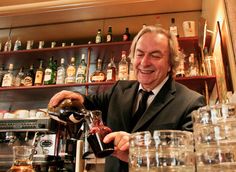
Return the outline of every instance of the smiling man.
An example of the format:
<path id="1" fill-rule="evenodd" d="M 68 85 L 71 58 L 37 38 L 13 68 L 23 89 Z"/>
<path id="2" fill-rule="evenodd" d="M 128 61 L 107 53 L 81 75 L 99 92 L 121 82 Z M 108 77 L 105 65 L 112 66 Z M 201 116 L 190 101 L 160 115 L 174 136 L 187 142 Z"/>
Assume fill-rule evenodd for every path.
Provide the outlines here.
<path id="1" fill-rule="evenodd" d="M 49 107 L 55 107 L 62 99 L 66 98 L 77 99 L 81 101 L 87 109 L 91 110 L 98 109 L 102 111 L 102 116 L 107 126 L 111 128 L 113 133 L 109 134 L 104 138 L 104 142 L 114 141 L 115 147 L 115 151 L 112 156 L 106 158 L 105 172 L 128 172 L 128 159 L 129 137 L 130 133 L 141 131 L 151 131 L 163 129 L 182 130 L 192 130 L 191 112 L 196 109 L 205 105 L 205 100 L 203 96 L 178 83 L 172 78 L 178 63 L 177 59 L 178 55 L 178 43 L 176 37 L 164 29 L 151 26 L 146 26 L 135 37 L 131 45 L 130 58 L 134 58 L 134 68 L 137 81 L 118 81 L 108 90 L 95 95 L 90 95 L 86 96 L 78 93 L 66 91 L 60 92 L 53 96 L 49 103 Z"/>

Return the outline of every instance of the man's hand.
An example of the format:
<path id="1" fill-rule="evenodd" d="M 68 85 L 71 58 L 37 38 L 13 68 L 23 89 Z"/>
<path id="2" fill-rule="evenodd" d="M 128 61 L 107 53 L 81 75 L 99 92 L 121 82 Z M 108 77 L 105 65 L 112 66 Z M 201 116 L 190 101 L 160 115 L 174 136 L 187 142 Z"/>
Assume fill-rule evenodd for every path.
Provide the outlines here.
<path id="1" fill-rule="evenodd" d="M 63 91 L 56 93 L 50 100 L 48 106 L 48 108 L 52 108 L 57 106 L 61 101 L 67 98 L 75 100 L 79 100 L 83 105 L 84 100 L 83 96 L 80 94 L 75 92 L 63 90 Z"/>
<path id="2" fill-rule="evenodd" d="M 113 132 L 105 136 L 105 138 L 103 140 L 104 143 L 108 143 L 112 141 L 114 142 L 115 150 L 113 154 L 112 155 L 118 158 L 123 161 L 128 162 L 129 150 L 129 144 L 130 134 L 126 132 L 120 131 L 118 132 Z"/>

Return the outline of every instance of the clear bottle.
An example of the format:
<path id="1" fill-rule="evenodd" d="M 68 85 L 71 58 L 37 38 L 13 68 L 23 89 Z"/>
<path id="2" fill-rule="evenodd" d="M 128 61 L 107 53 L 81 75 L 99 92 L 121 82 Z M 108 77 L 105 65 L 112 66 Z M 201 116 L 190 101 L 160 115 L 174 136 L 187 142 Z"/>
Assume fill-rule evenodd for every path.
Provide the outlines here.
<path id="1" fill-rule="evenodd" d="M 3 63 L 0 67 L 0 86 L 2 86 L 2 84 L 3 78 L 6 72 L 5 69 L 4 65 Z"/>
<path id="2" fill-rule="evenodd" d="M 67 68 L 66 71 L 66 76 L 65 83 L 67 84 L 71 83 L 75 83 L 76 79 L 76 70 L 75 61 L 75 57 L 71 57 L 71 59 L 70 63 Z"/>
<path id="3" fill-rule="evenodd" d="M 43 67 L 43 60 L 40 60 L 40 64 L 39 67 L 36 71 L 35 76 L 34 85 L 43 85 L 44 70 Z"/>
<path id="4" fill-rule="evenodd" d="M 93 75 L 90 76 L 90 81 L 93 82 L 102 82 L 106 81 L 106 76 L 104 72 L 102 70 L 102 61 L 103 60 L 99 59 L 97 61 L 97 67 L 95 72 L 91 74 Z"/>
<path id="5" fill-rule="evenodd" d="M 106 42 L 112 42 L 113 38 L 112 33 L 112 28 L 113 27 L 109 26 L 107 35 L 106 36 Z"/>
<path id="6" fill-rule="evenodd" d="M 24 69 L 22 66 L 16 76 L 14 86 L 18 86 L 16 87 L 20 86 L 24 86 L 24 79 L 25 75 L 23 71 Z"/>
<path id="7" fill-rule="evenodd" d="M 189 76 L 198 76 L 199 75 L 199 71 L 198 67 L 197 62 L 193 53 L 191 53 L 188 59 L 189 59 L 189 65 L 188 72 Z"/>
<path id="8" fill-rule="evenodd" d="M 126 59 L 127 58 L 126 55 L 126 51 L 122 51 L 121 61 L 119 62 L 118 73 L 118 79 L 121 80 L 128 80 L 128 63 Z"/>
<path id="9" fill-rule="evenodd" d="M 8 39 L 6 43 L 5 42 L 4 51 L 5 52 L 11 51 L 12 45 L 11 39 L 9 36 Z"/>
<path id="10" fill-rule="evenodd" d="M 55 78 L 54 80 L 55 74 L 53 73 L 55 73 L 53 65 L 53 60 L 52 56 L 49 60 L 48 66 L 46 68 L 44 74 L 44 85 L 49 85 L 54 84 L 54 82 Z"/>
<path id="11" fill-rule="evenodd" d="M 116 69 L 117 71 L 116 66 L 114 62 L 114 58 L 113 56 L 110 60 L 110 62 L 107 66 L 106 73 L 106 77 L 107 81 L 116 81 Z"/>
<path id="12" fill-rule="evenodd" d="M 28 71 L 25 75 L 24 80 L 24 86 L 33 86 L 34 82 L 35 75 L 34 70 L 34 66 L 32 65 L 34 64 L 30 65 L 30 69 Z"/>
<path id="13" fill-rule="evenodd" d="M 185 64 L 184 66 L 185 62 L 185 58 L 186 56 L 183 51 L 184 50 L 181 50 L 178 56 L 179 65 L 178 66 L 176 70 L 176 77 L 185 77 Z"/>
<path id="14" fill-rule="evenodd" d="M 76 82 L 79 83 L 85 83 L 86 81 L 87 63 L 86 65 L 85 58 L 85 54 L 82 54 L 80 64 L 78 66 L 76 76 Z"/>
<path id="15" fill-rule="evenodd" d="M 136 78 L 133 65 L 133 58 L 131 58 L 131 60 L 129 64 L 129 80 L 136 80 Z"/>
<path id="16" fill-rule="evenodd" d="M 101 43 L 102 42 L 102 38 L 101 29 L 98 29 L 95 41 L 95 43 Z"/>
<path id="17" fill-rule="evenodd" d="M 14 46 L 13 51 L 17 51 L 21 49 L 21 42 L 18 38 L 15 42 Z"/>
<path id="18" fill-rule="evenodd" d="M 130 40 L 130 36 L 129 29 L 127 26 L 123 35 L 123 41 L 129 41 Z"/>
<path id="19" fill-rule="evenodd" d="M 175 23 L 175 18 L 171 18 L 171 24 L 169 28 L 169 31 L 175 35 L 177 37 L 179 37 L 178 32 L 177 25 Z"/>
<path id="20" fill-rule="evenodd" d="M 64 62 L 65 62 L 64 58 L 61 58 L 60 64 L 61 63 L 59 67 L 57 69 L 57 75 L 56 84 L 64 84 L 65 82 L 66 71 Z"/>
<path id="21" fill-rule="evenodd" d="M 7 73 L 5 73 L 3 79 L 2 83 L 2 87 L 6 87 L 13 86 L 14 82 L 13 66 L 13 64 L 9 64 L 9 68 Z"/>

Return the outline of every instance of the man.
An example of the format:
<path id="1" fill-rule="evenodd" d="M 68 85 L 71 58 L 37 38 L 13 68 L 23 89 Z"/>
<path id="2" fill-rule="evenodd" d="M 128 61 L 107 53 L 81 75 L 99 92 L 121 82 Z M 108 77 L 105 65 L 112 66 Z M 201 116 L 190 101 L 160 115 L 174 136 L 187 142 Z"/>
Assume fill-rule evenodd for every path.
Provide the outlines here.
<path id="1" fill-rule="evenodd" d="M 124 172 L 128 171 L 128 159 L 129 133 L 148 130 L 151 131 L 163 129 L 186 130 L 192 130 L 191 113 L 192 111 L 200 107 L 205 105 L 205 100 L 203 96 L 174 81 L 172 77 L 175 71 L 177 65 L 178 47 L 178 43 L 176 37 L 171 34 L 166 30 L 152 26 L 146 26 L 136 36 L 133 41 L 131 47 L 130 57 L 134 59 L 134 68 L 137 81 L 117 81 L 111 88 L 104 92 L 94 95 L 85 96 L 78 93 L 66 91 L 60 92 L 53 96 L 49 103 L 49 107 L 55 107 L 63 98 L 79 99 L 85 106 L 88 110 L 98 109 L 102 111 L 104 121 L 114 132 L 108 135 L 104 138 L 104 142 L 109 142 L 114 140 L 115 148 L 116 150 L 113 155 L 106 158 L 105 172 Z M 136 111 L 139 111 L 139 102 L 144 91 L 151 92 L 147 99 L 147 107 L 145 112 L 140 116 L 136 116 Z"/>

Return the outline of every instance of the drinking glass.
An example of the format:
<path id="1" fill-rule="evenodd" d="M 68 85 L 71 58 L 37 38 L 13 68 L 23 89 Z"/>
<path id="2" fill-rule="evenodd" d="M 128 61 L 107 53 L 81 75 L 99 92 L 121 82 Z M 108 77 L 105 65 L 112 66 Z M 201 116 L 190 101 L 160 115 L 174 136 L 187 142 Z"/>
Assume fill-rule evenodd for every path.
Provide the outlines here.
<path id="1" fill-rule="evenodd" d="M 196 153 L 197 171 L 212 171 L 219 172 L 223 171 L 225 172 L 232 171 L 236 171 L 236 126 L 235 105 L 231 104 L 218 104 L 216 105 L 206 106 L 198 109 L 193 115 L 193 123 L 195 146 Z"/>
<path id="2" fill-rule="evenodd" d="M 10 172 L 35 172 L 32 165 L 33 151 L 34 150 L 32 146 L 13 146 L 13 163 L 12 167 L 7 171 Z"/>

